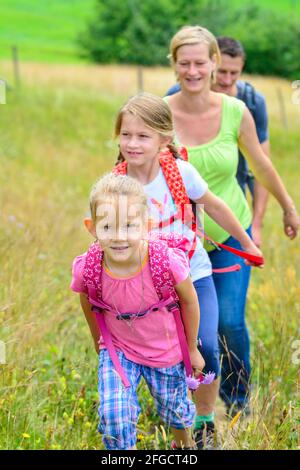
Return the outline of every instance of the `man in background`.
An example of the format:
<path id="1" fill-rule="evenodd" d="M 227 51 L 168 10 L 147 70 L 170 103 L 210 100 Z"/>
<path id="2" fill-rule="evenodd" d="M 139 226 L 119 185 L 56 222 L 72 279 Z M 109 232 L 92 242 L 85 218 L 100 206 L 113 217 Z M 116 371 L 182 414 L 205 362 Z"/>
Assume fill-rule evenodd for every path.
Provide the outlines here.
<path id="1" fill-rule="evenodd" d="M 228 95 L 233 96 L 243 101 L 251 112 L 255 122 L 258 138 L 264 152 L 268 157 L 270 153 L 268 131 L 268 118 L 266 104 L 264 96 L 259 92 L 249 83 L 239 79 L 243 70 L 246 58 L 244 49 L 240 42 L 232 38 L 223 36 L 217 38 L 221 54 L 221 64 L 216 73 L 216 81 L 212 86 L 212 91 L 224 93 Z M 248 187 L 252 197 L 253 209 L 252 232 L 253 240 L 259 248 L 261 245 L 261 231 L 268 198 L 268 193 L 266 189 L 255 180 L 248 167 L 247 161 L 239 151 L 239 163 L 236 177 L 244 193 Z M 180 91 L 180 85 L 176 84 L 168 90 L 167 95 L 171 95 Z"/>

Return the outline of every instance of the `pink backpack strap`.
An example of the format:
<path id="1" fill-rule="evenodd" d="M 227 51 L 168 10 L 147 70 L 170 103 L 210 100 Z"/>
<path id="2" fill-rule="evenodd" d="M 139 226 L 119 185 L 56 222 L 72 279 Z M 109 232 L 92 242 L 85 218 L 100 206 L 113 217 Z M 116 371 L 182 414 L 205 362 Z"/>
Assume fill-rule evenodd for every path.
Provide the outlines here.
<path id="1" fill-rule="evenodd" d="M 179 300 L 174 287 L 171 277 L 168 250 L 169 247 L 179 247 L 180 243 L 186 243 L 186 240 L 175 234 L 165 234 L 161 233 L 156 237 L 160 237 L 160 239 L 154 240 L 150 240 L 149 244 L 150 266 L 153 283 L 159 299 L 170 299 L 170 304 L 166 307 L 173 313 L 176 326 L 187 377 L 194 375 L 190 359 L 189 352 L 179 306 L 178 302 Z"/>
<path id="2" fill-rule="evenodd" d="M 93 294 L 94 300 L 102 300 L 102 284 L 101 286 L 102 278 L 102 269 L 103 251 L 101 250 L 97 241 L 96 241 L 91 244 L 86 257 L 85 266 L 83 272 L 83 276 L 84 284 L 89 288 Z"/>
<path id="3" fill-rule="evenodd" d="M 102 300 L 102 267 L 103 253 L 99 246 L 98 242 L 94 242 L 90 247 L 87 254 L 83 275 L 83 279 L 88 291 L 89 301 L 92 306 L 92 310 L 95 312 L 98 325 L 106 347 L 115 369 L 121 378 L 126 388 L 130 387 L 130 383 L 121 365 L 112 341 L 111 335 L 106 325 L 102 310 L 107 307 Z"/>

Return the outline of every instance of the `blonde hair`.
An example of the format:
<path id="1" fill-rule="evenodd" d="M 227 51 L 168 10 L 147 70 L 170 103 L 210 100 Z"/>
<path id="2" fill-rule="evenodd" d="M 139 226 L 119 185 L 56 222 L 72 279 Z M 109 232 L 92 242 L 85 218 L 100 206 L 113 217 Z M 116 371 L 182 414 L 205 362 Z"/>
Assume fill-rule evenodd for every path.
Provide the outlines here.
<path id="1" fill-rule="evenodd" d="M 146 216 L 148 210 L 147 203 L 147 197 L 144 191 L 142 184 L 135 179 L 128 176 L 116 175 L 110 173 L 100 178 L 94 185 L 91 191 L 89 200 L 91 217 L 94 223 L 96 222 L 97 208 L 100 204 L 107 201 L 107 199 L 119 201 L 118 200 L 120 196 L 125 196 L 136 199 L 141 206 L 142 212 L 142 216 Z"/>
<path id="2" fill-rule="evenodd" d="M 119 111 L 116 119 L 115 128 L 115 137 L 119 137 L 121 129 L 123 117 L 125 113 L 129 113 L 140 118 L 144 122 L 147 127 L 156 132 L 161 136 L 174 138 L 174 128 L 172 114 L 169 105 L 161 98 L 152 94 L 143 92 L 131 97 L 122 107 Z M 173 144 L 167 145 L 175 158 L 181 158 L 176 148 Z M 117 163 L 124 161 L 124 158 L 120 152 Z"/>
<path id="3" fill-rule="evenodd" d="M 214 55 L 216 59 L 217 68 L 221 63 L 221 55 L 217 40 L 215 36 L 211 32 L 205 28 L 200 26 L 184 26 L 174 35 L 170 42 L 170 52 L 168 56 L 173 68 L 177 61 L 177 52 L 180 47 L 186 45 L 207 44 L 209 53 L 209 58 L 212 59 Z M 215 74 L 213 74 L 213 82 L 215 79 Z"/>

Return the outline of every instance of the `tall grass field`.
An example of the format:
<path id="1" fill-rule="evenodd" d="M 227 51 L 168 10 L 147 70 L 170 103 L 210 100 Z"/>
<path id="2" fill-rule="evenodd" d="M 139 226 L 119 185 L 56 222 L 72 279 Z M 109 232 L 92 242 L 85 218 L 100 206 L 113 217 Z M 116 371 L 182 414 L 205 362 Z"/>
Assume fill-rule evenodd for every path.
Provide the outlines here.
<path id="1" fill-rule="evenodd" d="M 1 75 L 10 84 L 6 105 L 0 105 L 1 119 L 0 162 L 0 337 L 2 352 L 0 368 L 0 449 L 103 449 L 98 431 L 97 356 L 77 297 L 70 289 L 72 258 L 86 250 L 91 240 L 82 223 L 88 207 L 88 196 L 91 186 L 100 175 L 110 170 L 116 159 L 117 148 L 112 136 L 115 115 L 120 105 L 136 91 L 136 69 L 127 67 L 104 67 L 76 65 L 49 65 L 21 63 L 21 88 L 15 89 L 10 61 L 1 61 Z M 252 342 L 253 387 L 251 399 L 252 414 L 247 420 L 226 421 L 222 404 L 218 402 L 217 417 L 221 449 L 300 449 L 299 435 L 300 289 L 300 258 L 299 241 L 290 242 L 283 234 L 281 209 L 271 197 L 264 225 L 263 249 L 266 262 L 264 270 L 254 270 L 248 299 L 247 316 Z M 289 82 L 270 78 L 250 77 L 254 85 L 266 95 L 270 116 L 270 136 L 273 160 L 290 193 L 299 206 L 300 202 L 299 167 L 300 155 L 300 106 L 295 99 L 295 91 Z M 138 449 L 165 449 L 169 447 L 171 435 L 157 417 L 151 396 L 142 383 L 139 392 L 143 413 L 138 424 Z M 162 68 L 155 68 L 144 71 L 144 90 L 162 95 L 173 82 L 172 71 Z M 284 109 L 278 96 L 283 96 Z"/>

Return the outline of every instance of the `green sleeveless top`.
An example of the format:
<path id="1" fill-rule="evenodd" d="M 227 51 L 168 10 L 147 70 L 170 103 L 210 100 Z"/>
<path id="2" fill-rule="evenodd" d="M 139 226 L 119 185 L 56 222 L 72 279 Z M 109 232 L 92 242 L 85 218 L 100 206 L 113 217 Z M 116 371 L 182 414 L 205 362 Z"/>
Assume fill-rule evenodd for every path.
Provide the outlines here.
<path id="1" fill-rule="evenodd" d="M 238 140 L 239 130 L 245 106 L 242 101 L 224 94 L 222 94 L 222 109 L 221 126 L 218 135 L 209 142 L 201 145 L 191 147 L 187 147 L 188 153 L 188 160 L 198 171 L 202 177 L 208 184 L 209 190 L 222 199 L 232 210 L 243 227 L 246 229 L 250 226 L 252 217 L 250 209 L 246 199 L 237 181 L 236 176 L 238 161 Z M 228 239 L 231 236 L 205 213 L 204 220 L 204 229 L 208 236 L 221 243 Z M 215 248 L 205 242 L 205 247 L 208 252 Z M 180 144 L 176 138 L 176 144 Z"/>

